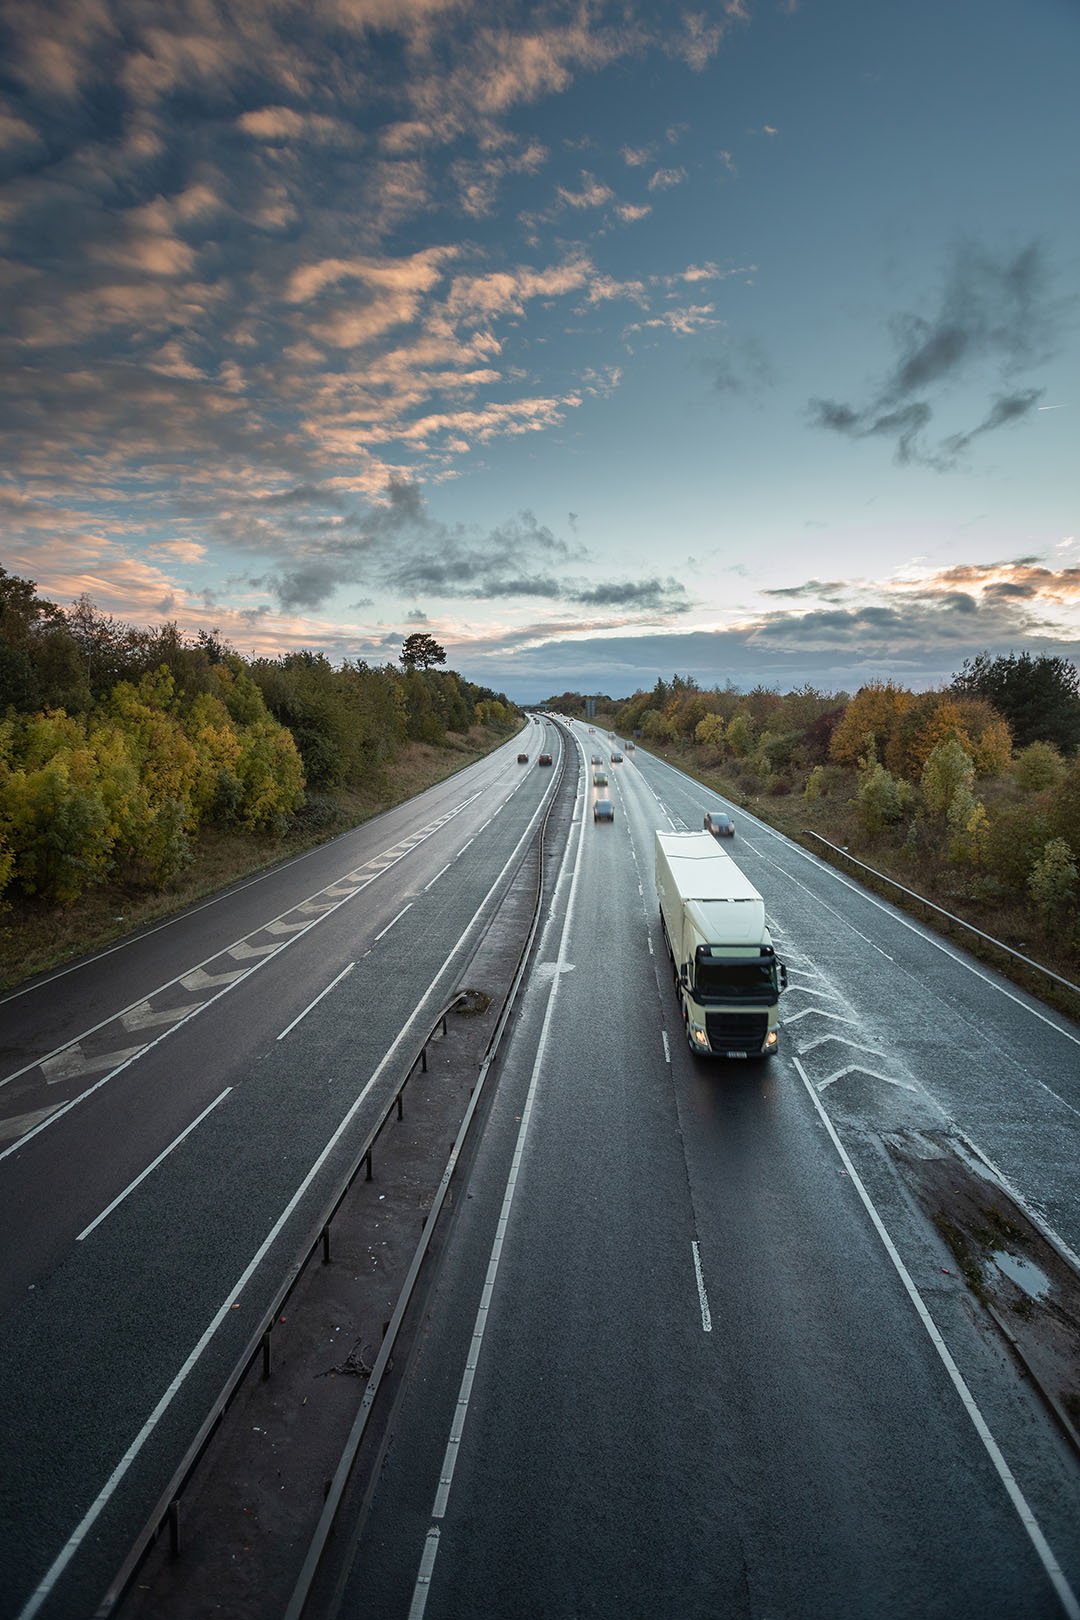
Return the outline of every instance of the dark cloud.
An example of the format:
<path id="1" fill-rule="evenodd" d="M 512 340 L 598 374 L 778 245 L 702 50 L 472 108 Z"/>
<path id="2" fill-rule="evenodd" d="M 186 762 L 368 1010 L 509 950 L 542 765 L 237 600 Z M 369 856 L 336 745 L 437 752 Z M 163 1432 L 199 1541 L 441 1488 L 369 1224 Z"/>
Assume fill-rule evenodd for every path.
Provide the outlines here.
<path id="1" fill-rule="evenodd" d="M 901 399 L 962 372 L 971 362 L 991 357 L 1012 373 L 1045 358 L 1049 347 L 1051 311 L 1047 298 L 1046 273 L 1039 244 L 1031 243 L 1010 260 L 998 261 L 970 242 L 958 246 L 946 281 L 939 313 L 930 321 L 913 314 L 898 315 L 892 324 L 900 355 L 895 369 L 885 388 L 885 397 Z"/>
<path id="2" fill-rule="evenodd" d="M 455 664 L 473 679 L 494 685 L 520 701 L 538 700 L 560 690 L 603 691 L 619 697 L 653 685 L 658 675 L 687 674 L 707 688 L 730 682 L 743 691 L 759 683 L 789 691 L 807 682 L 825 690 L 853 691 L 869 679 L 889 678 L 918 690 L 944 686 L 967 658 L 982 650 L 1005 654 L 1022 642 L 1026 649 L 1080 661 L 1080 642 L 1060 639 L 1011 602 L 979 600 L 955 592 L 945 599 L 928 592 L 893 606 L 862 606 L 847 610 L 771 615 L 736 629 L 627 635 L 569 641 L 546 638 L 556 627 L 533 626 L 530 632 L 484 645 L 462 645 L 455 649 Z"/>
<path id="3" fill-rule="evenodd" d="M 688 611 L 690 606 L 684 587 L 670 576 L 666 581 L 655 578 L 639 581 L 612 582 L 566 591 L 566 599 L 584 606 L 618 607 L 669 612 Z"/>
<path id="4" fill-rule="evenodd" d="M 798 586 L 792 587 L 767 589 L 760 593 L 768 597 L 791 599 L 806 597 L 821 597 L 832 598 L 845 592 L 848 588 L 847 583 L 842 581 L 822 582 L 815 579 Z"/>
<path id="5" fill-rule="evenodd" d="M 330 563 L 313 561 L 291 571 L 265 579 L 261 583 L 273 590 L 284 610 L 288 612 L 317 609 L 331 597 L 340 585 L 347 582 L 348 576 L 340 567 Z"/>
<path id="6" fill-rule="evenodd" d="M 982 423 L 966 434 L 952 435 L 944 441 L 943 448 L 950 459 L 960 454 L 976 436 L 1021 418 L 1033 409 L 1046 390 L 1030 389 L 1008 396 L 998 397 Z"/>
<path id="7" fill-rule="evenodd" d="M 811 424 L 855 438 L 882 437 L 895 441 L 895 459 L 900 463 L 918 462 L 944 471 L 951 468 L 976 437 L 1024 418 L 1042 396 L 1042 390 L 1013 388 L 995 394 L 982 420 L 974 428 L 949 435 L 935 445 L 928 435 L 935 408 L 924 395 L 963 382 L 977 381 L 977 374 L 989 368 L 1000 384 L 1048 358 L 1053 351 L 1053 331 L 1057 310 L 1048 290 L 1048 276 L 1039 244 L 1033 242 L 1012 258 L 998 259 L 971 243 L 956 248 L 936 315 L 929 319 L 908 312 L 889 322 L 898 357 L 872 402 L 860 407 L 825 398 L 810 399 L 808 411 Z"/>
<path id="8" fill-rule="evenodd" d="M 340 511 L 345 508 L 345 499 L 339 492 L 315 484 L 305 483 L 283 491 L 252 497 L 252 504 L 257 507 L 276 508 L 306 507 L 316 505 Z"/>
<path id="9" fill-rule="evenodd" d="M 250 587 L 271 590 L 285 612 L 323 608 L 342 586 L 381 586 L 410 597 L 465 601 L 543 599 L 572 606 L 666 616 L 689 611 L 691 605 L 685 589 L 674 577 L 592 581 L 569 569 L 589 561 L 585 549 L 558 536 L 528 510 L 483 534 L 432 519 L 418 484 L 397 480 L 390 483 L 385 499 L 351 511 L 277 524 L 266 515 L 276 503 L 257 499 L 258 512 L 240 512 L 216 528 L 219 536 L 232 544 L 278 558 L 281 566 L 244 582 Z M 279 505 L 290 512 L 322 497 L 317 486 L 299 486 L 286 492 Z"/>

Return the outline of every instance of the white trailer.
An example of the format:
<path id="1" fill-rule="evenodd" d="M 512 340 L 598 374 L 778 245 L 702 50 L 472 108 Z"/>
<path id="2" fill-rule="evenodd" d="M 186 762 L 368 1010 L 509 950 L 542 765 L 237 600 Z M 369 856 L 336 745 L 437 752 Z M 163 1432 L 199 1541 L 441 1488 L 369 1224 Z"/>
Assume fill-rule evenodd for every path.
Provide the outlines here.
<path id="1" fill-rule="evenodd" d="M 772 1055 L 778 1044 L 778 999 L 787 981 L 786 968 L 777 958 L 765 916 L 764 901 L 743 872 L 708 832 L 666 833 L 655 832 L 655 877 L 663 933 L 673 965 L 676 994 L 680 1002 L 688 1045 L 696 1054 L 740 1058 Z"/>

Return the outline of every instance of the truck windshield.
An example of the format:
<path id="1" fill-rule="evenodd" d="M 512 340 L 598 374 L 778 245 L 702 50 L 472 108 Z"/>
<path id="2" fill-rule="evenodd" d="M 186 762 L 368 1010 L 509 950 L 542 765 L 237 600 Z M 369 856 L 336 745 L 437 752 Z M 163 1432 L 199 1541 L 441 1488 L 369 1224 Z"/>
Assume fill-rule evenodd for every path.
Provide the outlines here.
<path id="1" fill-rule="evenodd" d="M 695 965 L 696 971 L 695 996 L 701 1003 L 733 1001 L 767 1004 L 776 999 L 777 991 L 773 964 L 769 961 L 745 962 L 699 957 Z"/>

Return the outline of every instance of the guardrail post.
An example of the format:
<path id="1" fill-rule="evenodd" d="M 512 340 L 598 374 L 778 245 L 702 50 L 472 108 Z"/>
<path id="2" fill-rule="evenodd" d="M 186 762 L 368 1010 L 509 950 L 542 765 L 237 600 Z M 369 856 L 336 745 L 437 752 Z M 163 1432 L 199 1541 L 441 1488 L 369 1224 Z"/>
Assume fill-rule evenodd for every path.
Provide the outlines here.
<path id="1" fill-rule="evenodd" d="M 397 1117 L 400 1122 L 403 1118 L 403 1096 L 405 1083 L 404 1082 L 398 1092 L 396 1100 L 397 1106 Z"/>
<path id="2" fill-rule="evenodd" d="M 421 1052 L 421 1062 L 422 1072 L 427 1073 L 427 1050 L 426 1043 Z"/>
<path id="3" fill-rule="evenodd" d="M 329 1264 L 330 1260 L 330 1231 L 329 1224 L 323 1228 L 321 1236 L 322 1240 L 323 1254 L 323 1264 Z"/>

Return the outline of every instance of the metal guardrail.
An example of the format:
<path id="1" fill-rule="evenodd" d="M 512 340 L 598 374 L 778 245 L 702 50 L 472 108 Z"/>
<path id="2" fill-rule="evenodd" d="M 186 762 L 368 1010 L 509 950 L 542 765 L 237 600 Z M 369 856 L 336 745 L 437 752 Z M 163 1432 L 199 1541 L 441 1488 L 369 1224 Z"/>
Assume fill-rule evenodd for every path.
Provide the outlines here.
<path id="1" fill-rule="evenodd" d="M 945 918 L 953 924 L 1023 964 L 1028 968 L 1047 977 L 1080 998 L 1080 986 L 1047 968 L 975 927 L 971 924 L 902 884 L 851 856 L 845 848 L 836 845 L 811 829 L 805 829 L 806 835 L 825 845 L 849 863 L 914 900 L 927 909 Z"/>
<path id="2" fill-rule="evenodd" d="M 362 1168 L 372 1180 L 373 1149 L 392 1113 L 403 1119 L 403 1094 L 419 1063 L 422 1073 L 427 1071 L 427 1047 L 440 1027 L 446 1035 L 448 1015 L 467 998 L 464 990 L 455 993 L 434 1019 L 426 1036 L 418 1043 L 386 1108 L 353 1158 L 351 1168 L 311 1228 L 299 1254 L 287 1270 L 285 1280 L 245 1348 L 94 1613 L 93 1620 L 110 1620 L 150 1549 L 167 1526 L 173 1555 L 180 1551 L 180 1507 L 184 1491 L 257 1358 L 262 1355 L 262 1377 L 270 1378 L 272 1329 L 316 1251 L 322 1247 L 324 1264 L 330 1261 L 330 1227 Z M 564 747 L 559 772 L 537 834 L 537 880 L 532 922 L 503 1009 L 487 1048 L 453 1149 L 424 1225 L 419 1244 L 367 1385 L 358 1417 L 329 1493 L 320 1523 L 288 1613 L 303 1611 L 370 1412 L 453 1174 L 520 985 L 539 924 L 543 891 L 544 844 L 547 824 L 566 773 L 567 751 Z"/>

